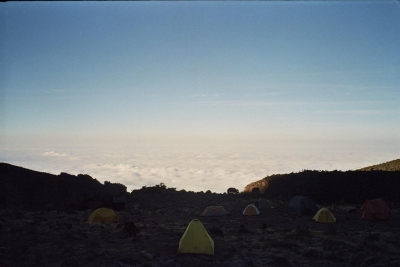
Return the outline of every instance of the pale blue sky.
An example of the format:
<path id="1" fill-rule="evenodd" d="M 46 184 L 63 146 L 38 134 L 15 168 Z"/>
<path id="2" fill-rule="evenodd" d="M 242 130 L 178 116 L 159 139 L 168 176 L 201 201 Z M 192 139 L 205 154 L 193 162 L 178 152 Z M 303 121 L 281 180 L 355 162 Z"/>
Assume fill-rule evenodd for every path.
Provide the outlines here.
<path id="1" fill-rule="evenodd" d="M 304 169 L 341 170 L 355 169 L 399 158 L 400 144 L 400 9 L 399 1 L 336 1 L 211 2 L 162 2 L 93 2 L 7 2 L 0 5 L 0 161 L 40 171 L 54 173 L 67 172 L 73 174 L 86 173 L 101 181 L 121 182 L 131 189 L 161 183 L 180 189 L 225 192 L 231 185 L 241 190 L 248 184 L 271 174 L 294 172 Z"/>
<path id="2" fill-rule="evenodd" d="M 2 141 L 18 136 L 24 139 L 33 135 L 44 136 L 48 142 L 54 137 L 67 135 L 85 137 L 101 135 L 113 138 L 149 135 L 168 136 L 233 136 L 243 138 L 277 138 L 282 140 L 313 139 L 334 141 L 365 140 L 369 143 L 390 142 L 395 146 L 400 146 L 400 8 L 398 2 L 180 2 L 8 2 L 0 5 L 1 33 L 1 99 L 0 120 Z"/>

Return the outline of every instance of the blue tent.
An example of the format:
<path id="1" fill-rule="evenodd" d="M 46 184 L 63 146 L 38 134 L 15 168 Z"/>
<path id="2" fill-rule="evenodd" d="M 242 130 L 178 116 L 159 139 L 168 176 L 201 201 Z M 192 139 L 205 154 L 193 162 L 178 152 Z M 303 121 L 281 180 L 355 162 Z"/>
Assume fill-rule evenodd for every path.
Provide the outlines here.
<path id="1" fill-rule="evenodd" d="M 314 202 L 308 198 L 304 196 L 299 195 L 291 198 L 289 202 L 289 209 L 293 212 L 299 215 L 315 215 L 315 214 L 318 210 L 318 208 Z"/>

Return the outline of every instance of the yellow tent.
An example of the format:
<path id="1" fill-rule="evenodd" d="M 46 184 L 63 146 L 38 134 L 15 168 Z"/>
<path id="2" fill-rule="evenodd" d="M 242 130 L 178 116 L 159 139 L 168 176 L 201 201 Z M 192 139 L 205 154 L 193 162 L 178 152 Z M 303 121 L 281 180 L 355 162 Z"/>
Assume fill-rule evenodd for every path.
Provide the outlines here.
<path id="1" fill-rule="evenodd" d="M 119 218 L 118 217 L 114 212 L 113 210 L 106 208 L 100 208 L 94 211 L 93 211 L 89 218 L 87 222 L 90 223 L 95 223 L 114 222 L 119 222 Z"/>
<path id="2" fill-rule="evenodd" d="M 248 207 L 247 205 L 243 212 L 243 215 L 251 215 L 249 216 L 255 215 L 259 215 L 260 212 L 259 211 L 253 204 L 249 204 Z"/>
<path id="3" fill-rule="evenodd" d="M 313 218 L 316 222 L 325 223 L 332 223 L 336 222 L 336 220 L 333 215 L 329 210 L 325 208 L 321 208 L 316 214 Z"/>
<path id="4" fill-rule="evenodd" d="M 214 242 L 203 225 L 199 219 L 193 219 L 189 224 L 179 242 L 178 253 L 190 253 L 207 254 L 214 255 Z"/>

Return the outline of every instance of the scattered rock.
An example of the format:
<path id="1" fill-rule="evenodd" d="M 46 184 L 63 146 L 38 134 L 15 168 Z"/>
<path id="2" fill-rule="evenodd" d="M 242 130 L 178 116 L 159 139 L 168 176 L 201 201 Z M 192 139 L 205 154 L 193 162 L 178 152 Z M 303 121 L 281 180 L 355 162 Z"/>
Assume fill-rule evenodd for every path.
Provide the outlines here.
<path id="1" fill-rule="evenodd" d="M 191 219 L 200 214 L 204 207 L 213 203 L 229 203 L 233 207 L 251 201 L 239 195 L 232 202 L 229 195 L 183 193 L 177 196 L 166 194 L 142 196 L 135 196 L 137 201 L 141 203 L 141 213 L 132 209 L 118 212 L 119 219 L 130 220 L 120 224 L 102 224 L 90 225 L 85 222 L 93 210 L 71 212 L 60 211 L 40 212 L 0 210 L 0 266 L 83 266 L 87 267 L 108 266 L 124 267 L 141 266 L 184 266 L 194 267 L 221 266 L 226 267 L 263 266 L 351 266 L 399 266 L 400 259 L 396 255 L 400 242 L 400 226 L 396 220 L 372 223 L 361 220 L 360 215 L 348 213 L 345 207 L 336 211 L 338 235 L 329 237 L 326 232 L 327 225 L 311 222 L 309 217 L 292 216 L 283 211 L 279 212 L 275 209 L 266 210 L 259 216 L 250 217 L 242 216 L 240 209 L 231 209 L 230 217 L 208 218 L 201 218 L 213 239 L 215 246 L 215 255 L 187 254 L 177 254 L 180 239 Z M 161 208 L 156 204 L 162 201 L 165 212 L 162 216 L 154 217 Z M 370 235 L 374 236 L 379 233 L 379 239 L 370 240 Z M 351 218 L 344 226 L 345 218 Z"/>
<path id="2" fill-rule="evenodd" d="M 291 267 L 292 265 L 290 261 L 286 258 L 287 257 L 273 255 L 269 257 L 271 259 L 268 263 L 269 265 L 274 266 L 287 267 Z"/>
<path id="3" fill-rule="evenodd" d="M 123 222 L 122 230 L 131 237 L 135 237 L 140 231 L 136 226 L 134 222 L 132 221 L 128 221 L 124 223 Z"/>
<path id="4" fill-rule="evenodd" d="M 216 237 L 219 236 L 217 237 L 222 237 L 223 239 L 224 235 L 223 231 L 219 228 L 216 227 L 212 227 L 208 229 L 208 231 L 212 236 Z"/>
<path id="5" fill-rule="evenodd" d="M 320 258 L 323 254 L 323 253 L 322 249 L 309 247 L 308 248 L 304 248 L 302 254 L 305 257 L 309 258 L 316 259 Z"/>

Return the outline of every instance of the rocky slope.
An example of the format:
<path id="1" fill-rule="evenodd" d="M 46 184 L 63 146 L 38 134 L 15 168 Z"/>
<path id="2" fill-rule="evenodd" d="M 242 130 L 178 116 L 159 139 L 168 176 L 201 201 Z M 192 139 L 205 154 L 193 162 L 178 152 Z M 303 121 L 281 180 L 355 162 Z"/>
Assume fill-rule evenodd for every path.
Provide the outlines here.
<path id="1" fill-rule="evenodd" d="M 370 166 L 359 169 L 359 170 L 366 171 L 372 171 L 376 170 L 387 171 L 400 171 L 400 159 L 396 159 L 396 160 L 389 161 L 384 163 Z"/>
<path id="2" fill-rule="evenodd" d="M 345 200 L 360 196 L 362 192 L 372 197 L 385 191 L 391 193 L 399 189 L 400 172 L 377 171 L 329 172 L 308 171 L 267 177 L 255 185 L 266 189 L 264 196 L 276 196 L 271 201 L 271 207 L 261 210 L 260 216 L 242 216 L 243 209 L 261 195 L 257 193 L 252 194 L 220 194 L 177 191 L 162 184 L 133 191 L 128 195 L 126 209 L 116 212 L 121 223 L 88 224 L 87 220 L 94 209 L 33 210 L 13 209 L 3 204 L 19 204 L 25 207 L 30 200 L 34 205 L 61 204 L 70 197 L 71 201 L 87 194 L 106 194 L 122 186 L 101 183 L 87 175 L 53 175 L 32 171 L 7 164 L 0 164 L 0 188 L 1 192 L 0 223 L 0 266 L 116 266 L 120 267 L 149 266 L 225 266 L 233 267 L 256 266 L 300 266 L 304 267 L 321 266 L 333 267 L 340 266 L 400 266 L 400 219 L 398 203 L 393 203 L 392 220 L 375 222 L 362 220 L 360 211 L 353 205 L 325 205 L 334 215 L 337 221 L 333 226 L 314 222 L 310 216 L 298 216 L 288 211 L 287 202 L 278 199 L 286 194 L 297 193 L 307 193 L 323 199 L 337 199 L 348 196 Z M 215 255 L 189 254 L 177 254 L 179 242 L 190 220 L 199 218 L 214 240 Z M 205 208 L 211 205 L 221 205 L 231 213 L 227 216 L 217 217 L 199 217 Z M 133 222 L 139 230 L 136 235 L 126 231 L 125 222 Z M 319 205 L 323 203 L 315 199 Z"/>
<path id="3" fill-rule="evenodd" d="M 55 175 L 31 170 L 5 163 L 0 163 L 0 207 L 30 209 L 53 208 L 58 209 L 67 208 L 73 205 L 78 206 L 90 201 L 100 201 L 107 196 L 115 194 L 126 193 L 126 186 L 119 184 L 114 184 L 107 182 L 103 184 L 88 175 L 80 174 L 76 176 L 65 173 L 59 175 Z"/>
<path id="4" fill-rule="evenodd" d="M 287 201 L 291 196 L 300 194 L 308 196 L 318 202 L 323 203 L 333 203 L 343 201 L 347 203 L 362 203 L 365 199 L 369 199 L 379 197 L 387 197 L 393 201 L 400 201 L 400 194 L 398 194 L 398 188 L 400 188 L 400 171 L 397 170 L 400 160 L 396 160 L 387 163 L 364 168 L 360 170 L 343 172 L 339 171 L 314 171 L 306 170 L 298 173 L 282 174 L 268 176 L 258 181 L 249 184 L 244 188 L 244 192 L 248 192 L 259 191 L 269 197 L 280 198 Z"/>
<path id="5" fill-rule="evenodd" d="M 63 266 L 109 266 L 122 267 L 169 266 L 173 267 L 196 266 L 207 267 L 224 266 L 228 267 L 263 266 L 311 267 L 316 266 L 334 267 L 339 266 L 400 266 L 400 228 L 397 205 L 393 206 L 393 220 L 376 222 L 362 220 L 360 211 L 355 210 L 353 206 L 328 206 L 338 221 L 332 226 L 314 222 L 310 216 L 298 216 L 287 211 L 287 203 L 271 199 L 272 208 L 261 210 L 260 216 L 243 216 L 242 212 L 248 203 L 254 203 L 252 194 L 213 194 L 182 192 L 146 193 L 141 191 L 132 192 L 126 209 L 117 213 L 121 221 L 132 221 L 140 231 L 136 236 L 125 231 L 122 223 L 90 224 L 86 222 L 93 210 L 76 211 L 72 210 L 56 211 L 27 211 L 0 209 L 0 266 Z M 195 218 L 199 218 L 214 240 L 215 255 L 189 254 L 177 254 L 179 242 L 189 222 Z M 199 217 L 207 205 L 222 205 L 231 213 L 227 216 L 217 217 Z"/>

